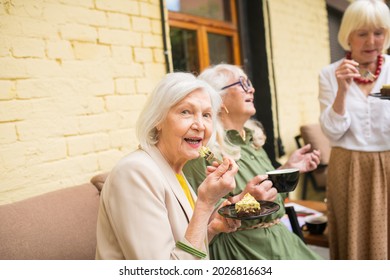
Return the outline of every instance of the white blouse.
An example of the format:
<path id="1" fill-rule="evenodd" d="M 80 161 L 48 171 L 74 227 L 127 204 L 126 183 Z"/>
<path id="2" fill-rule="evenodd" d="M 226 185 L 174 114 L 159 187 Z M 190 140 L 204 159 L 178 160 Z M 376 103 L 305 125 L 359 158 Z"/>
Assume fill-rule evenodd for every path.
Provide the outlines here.
<path id="1" fill-rule="evenodd" d="M 341 64 L 342 60 L 338 61 L 323 68 L 320 73 L 319 78 L 319 83 L 320 120 L 322 129 L 329 139 L 332 147 L 340 147 L 351 150 L 356 150 L 369 152 L 390 150 L 390 100 L 381 99 L 376 97 L 366 96 L 353 81 L 347 93 L 346 102 L 346 112 L 343 116 L 335 113 L 332 107 L 337 92 L 338 86 L 335 73 L 336 68 Z M 372 93 L 379 93 L 383 84 L 390 84 L 390 55 L 384 55 L 384 61 L 382 66 L 382 70 L 372 90 Z"/>

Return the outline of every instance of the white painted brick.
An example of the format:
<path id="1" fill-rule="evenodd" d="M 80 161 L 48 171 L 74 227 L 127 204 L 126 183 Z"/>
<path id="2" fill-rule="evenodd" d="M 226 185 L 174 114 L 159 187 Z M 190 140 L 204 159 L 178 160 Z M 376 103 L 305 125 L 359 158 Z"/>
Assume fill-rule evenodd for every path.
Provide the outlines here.
<path id="1" fill-rule="evenodd" d="M 135 111 L 122 111 L 116 112 L 117 114 L 117 123 L 116 121 L 115 126 L 110 130 L 114 131 L 120 129 L 122 129 L 135 128 L 138 117 L 140 113 L 140 111 L 143 107 L 145 103 L 139 103 L 139 110 Z"/>
<path id="2" fill-rule="evenodd" d="M 21 99 L 41 98 L 43 97 L 58 96 L 56 97 L 63 96 L 68 97 L 72 94 L 76 95 L 85 90 L 83 86 L 73 80 L 62 78 L 50 78 L 40 77 L 42 78 L 33 79 L 17 80 L 16 85 L 17 97 Z"/>
<path id="3" fill-rule="evenodd" d="M 136 93 L 135 87 L 135 83 L 133 79 L 125 78 L 120 78 L 115 80 L 115 84 L 116 92 L 120 94 L 131 94 Z"/>
<path id="4" fill-rule="evenodd" d="M 153 76 L 149 77 L 153 80 L 150 81 L 154 81 L 154 84 L 157 84 L 160 79 L 166 74 L 166 66 L 162 64 L 152 63 L 145 63 L 144 65 L 145 73 L 149 73 L 153 75 Z"/>
<path id="5" fill-rule="evenodd" d="M 154 79 L 158 80 L 158 78 L 149 77 L 147 78 L 137 78 L 136 81 L 136 85 L 137 93 L 148 94 L 152 92 L 157 83 L 158 82 L 150 82 L 154 80 Z M 154 73 L 150 75 L 154 75 Z"/>
<path id="6" fill-rule="evenodd" d="M 79 126 L 78 117 L 76 116 L 65 116 L 58 120 L 59 125 L 62 127 L 62 130 L 64 137 L 67 136 L 71 136 L 75 135 L 79 133 Z"/>
<path id="7" fill-rule="evenodd" d="M 133 46 L 134 45 L 139 46 L 143 43 L 142 42 L 141 34 L 134 32 L 126 30 L 99 28 L 99 43 L 109 44 L 116 45 L 123 45 L 127 46 L 129 45 Z"/>
<path id="8" fill-rule="evenodd" d="M 43 18 L 49 22 L 60 23 L 71 23 L 84 25 L 99 26 L 105 26 L 107 23 L 105 13 L 101 11 L 97 11 L 89 8 L 90 7 L 73 6 L 65 5 L 57 3 L 53 3 L 46 5 L 43 14 Z"/>
<path id="9" fill-rule="evenodd" d="M 30 102 L 29 101 L 19 100 L 12 100 L 8 101 L 0 101 L 0 122 L 12 122 L 25 119 L 32 111 L 32 107 Z"/>
<path id="10" fill-rule="evenodd" d="M 11 37 L 16 36 L 20 36 L 25 35 L 23 28 L 22 21 L 21 23 L 20 17 L 10 15 L 6 15 L 4 16 L 0 16 L 1 35 L 8 35 Z"/>
<path id="11" fill-rule="evenodd" d="M 23 66 L 25 67 L 27 75 L 30 77 L 50 77 L 59 76 L 61 72 L 61 68 L 59 64 L 55 61 L 51 61 L 42 59 L 38 59 L 28 58 L 23 60 Z"/>
<path id="12" fill-rule="evenodd" d="M 79 96 L 73 95 L 68 96 L 61 96 L 54 98 L 46 100 L 46 102 L 42 101 L 43 100 L 36 101 L 38 109 L 40 106 L 44 110 L 46 110 L 46 115 L 60 116 L 88 115 L 89 114 L 101 112 L 104 110 L 104 104 L 102 99 L 98 97 L 94 97 L 85 95 Z M 45 114 L 39 114 L 35 113 L 34 116 L 37 118 L 43 118 Z"/>
<path id="13" fill-rule="evenodd" d="M 57 41 L 48 41 L 47 44 L 47 54 L 48 58 L 53 59 L 58 59 L 56 58 L 65 59 L 72 59 L 74 58 L 72 49 L 71 45 L 69 41 L 61 40 Z"/>
<path id="14" fill-rule="evenodd" d="M 106 107 L 108 111 L 139 111 L 140 107 L 141 109 L 146 100 L 146 97 L 142 95 L 118 95 L 116 96 L 110 96 L 106 97 Z"/>
<path id="15" fill-rule="evenodd" d="M 14 83 L 10 81 L 4 80 L 0 80 L 0 100 L 9 100 L 15 98 L 16 94 L 14 88 Z"/>
<path id="16" fill-rule="evenodd" d="M 88 97 L 87 102 L 84 106 L 86 114 L 99 114 L 105 112 L 105 103 L 102 97 Z"/>
<path id="17" fill-rule="evenodd" d="M 67 154 L 65 139 L 61 138 L 57 139 L 49 138 L 46 139 L 40 139 L 36 141 L 29 142 L 25 150 L 25 165 L 28 166 L 58 160 L 65 159 Z"/>
<path id="18" fill-rule="evenodd" d="M 137 147 L 134 126 L 148 93 L 146 89 L 151 83 L 155 84 L 158 76 L 163 74 L 165 61 L 161 55 L 162 44 L 158 42 L 161 26 L 159 19 L 159 1 L 101 0 L 94 1 L 60 0 L 47 0 L 39 3 L 16 1 L 17 6 L 11 13 L 0 16 L 0 108 L 0 204 L 88 181 L 94 175 L 103 170 L 109 170 L 124 155 Z M 134 48 L 151 50 L 137 52 L 137 58 L 142 62 L 136 61 Z M 144 23 L 148 26 L 138 26 Z M 142 3 L 142 17 L 140 9 Z"/>
<path id="19" fill-rule="evenodd" d="M 22 121 L 16 124 L 18 136 L 19 136 L 19 140 L 24 141 L 34 141 L 38 139 L 46 138 L 51 137 L 61 137 L 65 134 L 61 125 L 59 125 L 59 118 L 55 119 L 51 118 L 49 119 L 37 119 Z"/>
<path id="20" fill-rule="evenodd" d="M 94 81 L 93 83 L 89 83 L 87 90 L 91 95 L 99 96 L 103 96 L 107 95 L 114 94 L 115 89 L 114 80 L 112 79 L 104 79 L 106 80 Z"/>
<path id="21" fill-rule="evenodd" d="M 163 63 L 165 64 L 165 61 L 164 50 L 162 49 L 153 49 L 153 60 L 157 63 Z M 165 66 L 164 64 L 164 68 Z"/>
<path id="22" fill-rule="evenodd" d="M 149 48 L 134 48 L 134 60 L 137 62 L 153 62 L 153 53 L 151 49 Z"/>
<path id="23" fill-rule="evenodd" d="M 152 31 L 151 22 L 151 20 L 147 18 L 135 16 L 132 16 L 131 18 L 132 28 L 134 31 L 148 33 Z"/>
<path id="24" fill-rule="evenodd" d="M 1 17 L 5 17 L 6 15 L 6 10 L 5 5 L 0 5 L 0 15 Z"/>
<path id="25" fill-rule="evenodd" d="M 120 29 L 130 30 L 130 17 L 127 15 L 115 13 L 112 13 L 108 12 L 107 15 L 108 22 L 108 26 L 111 28 L 115 28 Z"/>
<path id="26" fill-rule="evenodd" d="M 57 27 L 48 22 L 38 19 L 34 19 L 24 18 L 21 22 L 23 33 L 26 37 L 31 37 L 43 39 L 54 39 L 58 38 L 58 32 Z"/>
<path id="27" fill-rule="evenodd" d="M 29 143 L 17 142 L 11 142 L 13 143 L 5 144 L 0 146 L 0 173 L 2 177 L 7 173 L 7 171 L 13 170 L 25 165 L 25 151 L 28 147 Z M 4 180 L 0 180 L 0 185 L 1 183 Z"/>
<path id="28" fill-rule="evenodd" d="M 58 27 L 67 23 L 68 14 L 63 11 L 65 10 L 67 6 L 62 4 L 57 1 L 53 1 L 50 3 L 46 3 L 43 8 L 42 15 L 42 19 L 48 22 L 50 22 Z"/>
<path id="29" fill-rule="evenodd" d="M 139 6 L 138 1 L 133 1 L 113 0 L 108 1 L 104 0 L 96 0 L 95 3 L 96 7 L 101 10 L 128 14 L 133 15 L 138 15 L 139 13 Z"/>
<path id="30" fill-rule="evenodd" d="M 67 5 L 78 6 L 89 8 L 93 9 L 94 7 L 94 0 L 81 0 L 83 1 L 77 0 L 60 0 L 60 2 Z"/>
<path id="31" fill-rule="evenodd" d="M 10 8 L 9 13 L 12 15 L 16 15 L 23 18 L 26 17 L 38 18 L 40 17 L 42 13 L 43 5 L 42 1 L 39 1 L 41 3 L 37 4 L 36 1 L 20 1 L 10 0 L 6 1 L 4 0 L 0 2 L 9 2 L 10 4 Z"/>
<path id="32" fill-rule="evenodd" d="M 104 58 L 108 58 L 111 57 L 111 51 L 109 47 L 108 46 L 91 43 L 75 42 L 73 45 L 74 55 L 75 53 L 75 58 L 81 60 L 89 60 L 91 59 L 100 60 Z"/>
<path id="33" fill-rule="evenodd" d="M 151 26 L 152 32 L 150 33 L 158 35 L 162 35 L 162 25 L 161 20 L 153 20 L 152 18 L 151 22 Z"/>
<path id="34" fill-rule="evenodd" d="M 10 36 L 6 36 L 0 35 L 0 57 L 3 57 L 10 56 L 10 48 L 11 50 L 10 44 L 11 38 Z M 0 25 L 1 27 L 1 22 Z"/>
<path id="35" fill-rule="evenodd" d="M 112 71 L 111 61 L 104 58 L 99 60 L 86 60 L 68 61 L 64 61 L 61 66 L 61 71 L 62 69 L 61 75 L 68 78 L 70 77 L 79 80 L 80 82 L 84 81 L 88 81 L 89 83 L 94 82 L 98 82 L 105 79 L 111 79 L 113 74 Z"/>
<path id="36" fill-rule="evenodd" d="M 91 178 L 91 174 L 96 173 L 98 163 L 96 155 L 85 155 L 51 163 L 45 163 L 37 165 L 29 166 L 10 171 L 4 177 L 4 181 L 0 182 L 1 203 L 16 201 L 47 192 L 84 183 Z M 81 181 L 75 181 L 77 177 Z"/>
<path id="37" fill-rule="evenodd" d="M 140 2 L 140 16 L 149 18 L 158 19 L 160 18 L 160 6 L 155 4 Z"/>
<path id="38" fill-rule="evenodd" d="M 163 47 L 163 41 L 161 35 L 145 34 L 143 34 L 142 37 L 142 46 L 145 47 L 154 48 L 158 48 L 162 49 Z"/>
<path id="39" fill-rule="evenodd" d="M 98 156 L 98 161 L 99 169 L 104 170 L 111 170 L 117 163 L 125 154 L 126 153 L 116 150 L 113 149 L 111 150 L 99 153 Z"/>
<path id="40" fill-rule="evenodd" d="M 17 139 L 16 128 L 14 123 L 0 123 L 0 143 L 1 145 L 6 144 L 8 144 L 16 142 Z"/>
<path id="41" fill-rule="evenodd" d="M 114 77 L 118 78 L 127 77 L 142 77 L 145 75 L 144 71 L 143 66 L 141 63 L 137 63 L 125 64 L 115 62 L 115 63 L 112 64 Z"/>
<path id="42" fill-rule="evenodd" d="M 111 47 L 112 51 L 112 60 L 113 58 L 116 62 L 125 63 L 132 63 L 133 61 L 133 52 L 131 47 L 127 46 L 113 46 Z"/>
<path id="43" fill-rule="evenodd" d="M 106 150 L 110 148 L 110 139 L 108 135 L 101 133 L 96 133 L 98 134 L 85 135 L 70 137 L 67 138 L 68 156 L 74 156 L 102 151 Z"/>
<path id="44" fill-rule="evenodd" d="M 13 56 L 18 58 L 29 57 L 43 58 L 45 55 L 45 43 L 44 41 L 40 39 L 28 38 L 18 37 L 14 37 L 11 43 L 11 52 Z"/>
<path id="45" fill-rule="evenodd" d="M 118 115 L 115 113 L 107 113 L 103 114 L 94 115 L 86 116 L 80 116 L 79 119 L 79 123 L 80 133 L 82 134 L 95 133 L 103 131 L 107 131 L 111 129 L 116 128 L 119 120 Z"/>
<path id="46" fill-rule="evenodd" d="M 60 31 L 62 38 L 62 39 L 71 40 L 81 41 L 92 42 L 96 42 L 98 38 L 97 32 L 96 28 L 84 25 L 78 24 L 68 24 L 60 27 Z"/>
<path id="47" fill-rule="evenodd" d="M 124 147 L 128 147 L 132 145 L 131 140 L 133 136 L 132 133 L 134 133 L 134 130 L 132 129 L 119 129 L 117 130 L 111 131 L 109 135 L 110 136 L 110 140 L 111 146 L 112 147 L 120 149 Z"/>
<path id="48" fill-rule="evenodd" d="M 13 58 L 7 58 L 9 57 L 4 58 L 0 57 L 0 66 L 1 64 L 0 71 L 0 79 L 20 79 L 29 77 L 24 60 L 20 60 Z"/>

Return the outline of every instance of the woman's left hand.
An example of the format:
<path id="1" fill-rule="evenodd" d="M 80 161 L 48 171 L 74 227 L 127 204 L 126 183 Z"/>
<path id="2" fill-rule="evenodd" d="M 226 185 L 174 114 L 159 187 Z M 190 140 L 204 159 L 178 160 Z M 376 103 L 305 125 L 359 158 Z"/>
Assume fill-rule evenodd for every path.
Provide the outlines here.
<path id="1" fill-rule="evenodd" d="M 295 168 L 299 169 L 301 173 L 304 173 L 316 169 L 318 165 L 320 162 L 320 152 L 319 150 L 315 150 L 311 151 L 311 146 L 312 145 L 308 144 L 303 147 L 297 150 L 292 154 L 288 160 L 281 168 Z"/>

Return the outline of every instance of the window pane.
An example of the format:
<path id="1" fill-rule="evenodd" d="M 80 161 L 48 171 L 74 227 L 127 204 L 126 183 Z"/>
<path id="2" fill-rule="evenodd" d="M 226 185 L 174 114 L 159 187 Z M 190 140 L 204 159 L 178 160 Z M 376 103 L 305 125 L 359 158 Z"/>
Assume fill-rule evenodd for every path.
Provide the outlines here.
<path id="1" fill-rule="evenodd" d="M 230 22 L 231 20 L 231 13 L 230 0 L 166 0 L 168 10 L 178 12 L 185 13 L 197 16 L 205 17 Z"/>
<path id="2" fill-rule="evenodd" d="M 182 29 L 171 27 L 170 30 L 170 36 L 172 48 L 172 55 L 174 71 L 186 71 L 190 72 L 199 73 L 199 63 L 197 46 L 197 42 L 196 31 Z"/>
<path id="3" fill-rule="evenodd" d="M 222 62 L 232 64 L 234 64 L 232 44 L 232 38 L 228 36 L 221 35 L 212 33 L 208 33 L 209 54 L 210 56 L 210 64 L 217 64 Z"/>

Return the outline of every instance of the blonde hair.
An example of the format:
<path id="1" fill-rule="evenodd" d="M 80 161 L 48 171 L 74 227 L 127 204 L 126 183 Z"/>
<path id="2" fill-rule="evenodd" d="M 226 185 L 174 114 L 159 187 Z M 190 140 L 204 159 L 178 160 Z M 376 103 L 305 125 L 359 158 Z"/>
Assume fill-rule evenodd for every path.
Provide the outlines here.
<path id="1" fill-rule="evenodd" d="M 349 39 L 351 33 L 363 27 L 376 28 L 385 28 L 385 34 L 384 49 L 388 49 L 390 45 L 390 12 L 389 8 L 383 1 L 375 0 L 357 0 L 350 4 L 346 10 L 343 16 L 338 35 L 338 40 L 343 49 L 350 52 Z"/>
<path id="2" fill-rule="evenodd" d="M 230 80 L 238 80 L 240 76 L 247 76 L 241 67 L 228 64 L 218 64 L 207 68 L 197 77 L 203 80 L 213 87 L 216 92 L 222 97 L 227 93 L 227 89 L 223 90 L 222 89 Z M 235 160 L 241 159 L 241 147 L 230 142 L 227 136 L 227 134 L 219 117 L 215 132 L 217 133 L 216 140 L 212 148 L 215 154 L 220 155 L 218 156 L 228 155 Z M 255 149 L 259 149 L 264 145 L 266 138 L 262 124 L 258 121 L 254 119 L 249 119 L 243 126 L 253 131 L 253 141 L 252 145 Z"/>

